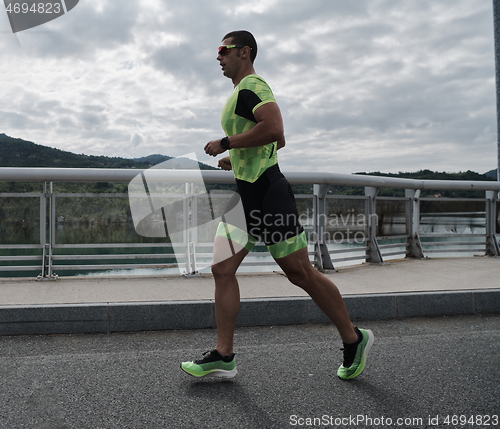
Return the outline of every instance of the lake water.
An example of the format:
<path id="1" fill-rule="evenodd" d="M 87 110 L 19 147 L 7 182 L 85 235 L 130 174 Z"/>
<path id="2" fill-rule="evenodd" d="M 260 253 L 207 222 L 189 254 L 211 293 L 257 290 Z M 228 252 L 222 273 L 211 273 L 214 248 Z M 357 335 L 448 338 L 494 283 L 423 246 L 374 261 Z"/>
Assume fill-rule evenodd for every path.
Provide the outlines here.
<path id="1" fill-rule="evenodd" d="M 468 216 L 440 215 L 422 216 L 420 232 L 425 257 L 470 257 L 480 254 L 484 254 L 484 245 L 477 242 L 484 242 L 484 235 L 486 231 L 484 213 Z M 349 231 L 351 243 L 342 243 L 341 239 L 347 236 L 347 228 L 331 230 L 329 237 L 333 239 L 327 244 L 334 266 L 338 268 L 360 264 L 364 262 L 365 252 L 364 229 L 360 228 L 356 229 L 351 227 Z M 239 269 L 239 273 L 258 273 L 279 271 L 280 267 L 276 264 L 263 245 L 258 252 L 252 252 L 245 258 L 244 263 Z M 181 264 L 180 268 L 162 269 L 152 269 L 110 270 L 105 272 L 81 274 L 86 276 L 109 275 L 157 275 L 180 274 L 185 272 L 185 266 Z M 392 219 L 391 226 L 384 229 L 389 238 L 379 241 L 379 245 L 389 245 L 401 243 L 405 240 L 398 238 L 390 239 L 391 235 L 405 234 L 404 219 L 402 216 L 399 221 Z M 204 273 L 210 273 L 211 257 L 197 257 L 197 272 Z M 403 244 L 399 247 L 391 248 L 390 253 L 401 252 L 383 259 L 387 261 L 404 258 L 406 249 Z M 312 221 L 303 221 L 306 231 L 310 229 Z M 314 252 L 314 245 L 308 245 L 309 252 Z M 342 259 L 357 257 L 355 260 L 342 261 Z M 442 245 L 432 244 L 445 242 L 450 244 Z M 454 244 L 458 242 L 471 244 Z M 201 250 L 207 252 L 206 248 Z"/>

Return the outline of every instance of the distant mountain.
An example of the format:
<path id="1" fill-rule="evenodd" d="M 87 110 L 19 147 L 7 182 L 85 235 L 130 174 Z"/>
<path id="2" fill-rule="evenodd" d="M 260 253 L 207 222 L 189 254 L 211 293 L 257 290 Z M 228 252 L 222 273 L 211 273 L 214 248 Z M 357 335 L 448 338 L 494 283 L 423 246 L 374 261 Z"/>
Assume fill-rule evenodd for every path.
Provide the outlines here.
<path id="1" fill-rule="evenodd" d="M 135 168 L 142 169 L 151 167 L 174 158 L 159 154 L 154 154 L 143 157 L 130 159 L 117 157 L 97 156 L 78 154 L 41 145 L 18 138 L 13 138 L 0 133 L 0 167 L 36 167 L 69 168 Z M 391 177 L 401 177 L 417 179 L 469 180 L 496 180 L 496 169 L 483 174 L 476 173 L 471 171 L 456 173 L 445 173 L 422 170 L 417 172 L 396 174 L 376 172 L 366 173 L 355 173 Z M 173 168 L 193 168 L 197 165 L 187 158 L 178 158 Z M 217 168 L 198 162 L 199 168 L 205 170 L 209 169 L 214 170 Z M 307 189 L 311 187 L 304 184 Z"/>
<path id="2" fill-rule="evenodd" d="M 0 134 L 0 167 L 39 167 L 62 168 L 135 168 L 142 169 L 149 168 L 162 162 L 172 159 L 172 157 L 156 154 L 140 158 L 132 159 L 117 157 L 97 156 L 78 154 L 37 144 L 32 142 L 17 138 L 10 137 L 5 134 Z M 179 158 L 176 168 L 194 168 L 193 163 Z M 216 168 L 202 163 L 198 163 L 200 169 L 216 169 Z"/>
<path id="3" fill-rule="evenodd" d="M 497 169 L 493 169 L 495 170 L 491 170 L 485 173 L 484 175 L 488 177 L 493 178 L 495 180 L 497 180 Z"/>
<path id="4" fill-rule="evenodd" d="M 363 172 L 355 173 L 362 175 L 402 178 L 407 178 L 417 180 L 451 180 L 474 181 L 495 181 L 497 178 L 490 177 L 485 174 L 481 174 L 469 170 L 465 172 L 454 173 L 440 172 L 436 172 L 426 169 L 415 172 L 384 173 L 378 172 L 371 172 L 367 173 Z M 484 198 L 484 191 L 466 190 L 459 191 L 435 189 L 436 190 L 423 190 L 420 197 L 434 197 L 438 196 L 445 197 L 468 198 Z M 378 195 L 382 196 L 403 197 L 406 192 L 402 189 L 398 189 L 382 188 Z M 364 191 L 357 187 L 339 187 L 339 193 L 355 195 L 362 195 Z"/>
<path id="5" fill-rule="evenodd" d="M 150 164 L 123 158 L 116 157 L 96 156 L 80 154 L 76 154 L 58 149 L 36 144 L 32 142 L 17 138 L 10 137 L 4 134 L 0 134 L 0 167 L 41 167 L 64 168 L 149 168 Z"/>
<path id="6" fill-rule="evenodd" d="M 144 162 L 148 163 L 152 165 L 156 165 L 169 160 L 173 158 L 165 155 L 157 154 L 153 154 L 148 156 L 137 158 L 133 158 L 134 161 L 139 162 Z"/>
<path id="7" fill-rule="evenodd" d="M 414 172 L 384 173 L 378 172 L 371 172 L 367 173 L 363 172 L 355 173 L 361 175 L 382 176 L 387 177 L 406 178 L 420 180 L 453 180 L 476 181 L 489 181 L 496 180 L 496 174 L 496 170 L 492 170 L 495 174 L 494 176 L 486 174 L 481 174 L 469 170 L 465 172 L 452 173 L 442 172 L 435 172 L 427 169 Z"/>

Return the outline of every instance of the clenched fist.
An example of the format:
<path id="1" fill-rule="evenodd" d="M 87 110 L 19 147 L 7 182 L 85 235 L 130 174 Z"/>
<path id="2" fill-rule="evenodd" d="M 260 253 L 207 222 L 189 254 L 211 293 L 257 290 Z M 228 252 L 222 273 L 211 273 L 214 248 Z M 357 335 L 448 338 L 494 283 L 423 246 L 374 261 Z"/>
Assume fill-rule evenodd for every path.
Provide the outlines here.
<path id="1" fill-rule="evenodd" d="M 207 143 L 204 148 L 206 154 L 207 154 L 214 157 L 224 152 L 227 149 L 223 149 L 220 143 L 220 139 L 218 140 L 213 140 Z"/>
<path id="2" fill-rule="evenodd" d="M 229 155 L 228 157 L 221 158 L 218 162 L 218 167 L 224 170 L 228 171 L 232 170 L 232 167 Z"/>

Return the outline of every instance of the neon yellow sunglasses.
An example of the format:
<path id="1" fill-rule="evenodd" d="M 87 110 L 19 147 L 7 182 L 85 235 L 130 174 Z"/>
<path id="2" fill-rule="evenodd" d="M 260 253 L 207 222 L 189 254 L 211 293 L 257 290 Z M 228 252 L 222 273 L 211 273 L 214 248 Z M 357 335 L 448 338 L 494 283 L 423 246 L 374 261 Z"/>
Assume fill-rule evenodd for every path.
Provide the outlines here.
<path id="1" fill-rule="evenodd" d="M 218 48 L 218 54 L 223 56 L 229 53 L 231 48 L 242 48 L 245 46 L 231 45 L 223 45 Z"/>

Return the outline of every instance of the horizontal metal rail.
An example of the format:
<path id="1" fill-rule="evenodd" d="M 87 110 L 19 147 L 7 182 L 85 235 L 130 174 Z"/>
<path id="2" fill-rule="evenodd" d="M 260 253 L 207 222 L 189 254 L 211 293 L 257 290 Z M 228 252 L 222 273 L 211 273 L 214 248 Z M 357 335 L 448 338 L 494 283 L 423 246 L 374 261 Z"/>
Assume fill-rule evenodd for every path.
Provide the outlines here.
<path id="1" fill-rule="evenodd" d="M 27 182 L 127 182 L 144 172 L 147 176 L 148 181 L 180 183 L 235 183 L 234 177 L 231 172 L 204 170 L 199 171 L 195 170 L 145 169 L 147 170 L 135 169 L 53 168 L 1 167 L 0 172 L 0 181 Z M 333 173 L 315 173 L 283 172 L 291 184 L 319 184 L 368 187 L 431 190 L 439 189 L 448 190 L 487 190 L 500 191 L 500 182 L 494 181 L 423 180 L 364 175 Z"/>

